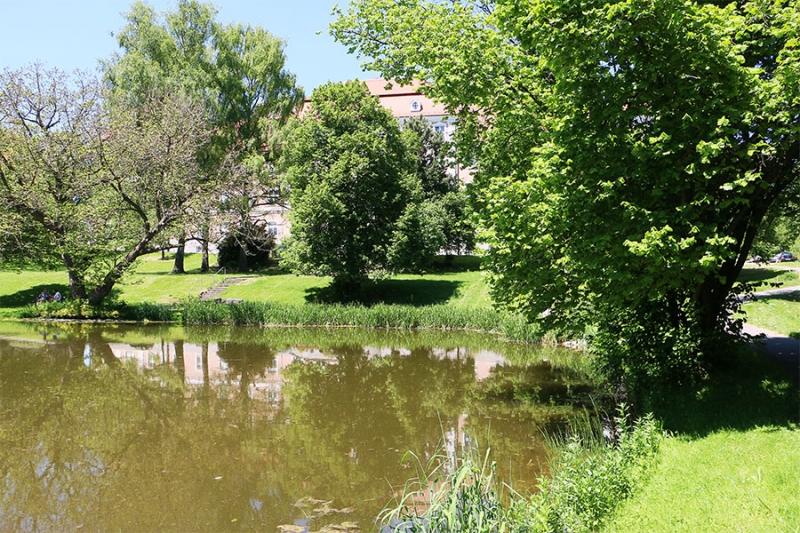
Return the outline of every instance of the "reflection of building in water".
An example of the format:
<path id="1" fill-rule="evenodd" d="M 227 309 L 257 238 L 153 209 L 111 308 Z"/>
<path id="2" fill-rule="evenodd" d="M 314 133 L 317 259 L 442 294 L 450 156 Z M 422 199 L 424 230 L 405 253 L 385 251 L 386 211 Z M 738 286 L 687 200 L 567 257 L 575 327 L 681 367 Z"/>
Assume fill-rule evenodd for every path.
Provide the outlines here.
<path id="1" fill-rule="evenodd" d="M 220 356 L 221 343 L 213 342 L 205 344 L 182 343 L 180 352 L 173 341 L 140 346 L 122 343 L 109 343 L 109 348 L 118 359 L 125 361 L 135 361 L 142 369 L 152 369 L 161 365 L 177 365 L 182 352 L 184 381 L 187 385 L 222 384 L 241 385 L 229 369 L 230 363 Z M 284 381 L 283 370 L 296 361 L 337 364 L 338 360 L 334 353 L 324 351 L 314 346 L 301 345 L 276 352 L 269 366 L 259 370 L 248 386 L 251 397 L 264 396 L 271 401 L 277 401 Z M 429 353 L 438 359 L 464 360 L 471 358 L 474 362 L 476 381 L 482 381 L 488 378 L 495 367 L 502 366 L 505 362 L 501 355 L 494 352 L 483 350 L 475 352 L 466 348 L 439 349 L 435 348 Z M 363 351 L 369 359 L 395 356 L 408 357 L 413 352 L 406 348 L 378 347 L 366 346 Z"/>

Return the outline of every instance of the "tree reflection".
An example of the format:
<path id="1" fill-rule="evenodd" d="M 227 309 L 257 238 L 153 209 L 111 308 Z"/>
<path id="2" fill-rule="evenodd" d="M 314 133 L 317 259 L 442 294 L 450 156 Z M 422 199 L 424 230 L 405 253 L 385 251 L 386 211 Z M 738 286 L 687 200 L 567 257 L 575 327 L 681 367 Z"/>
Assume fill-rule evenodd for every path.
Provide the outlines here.
<path id="1" fill-rule="evenodd" d="M 321 521 L 347 520 L 360 522 L 365 530 L 391 495 L 391 485 L 400 486 L 411 474 L 399 463 L 406 450 L 430 457 L 448 434 L 455 445 L 465 442 L 464 434 L 491 434 L 498 464 L 527 465 L 541 448 L 536 424 L 546 424 L 567 414 L 568 404 L 542 406 L 534 391 L 546 389 L 547 367 L 497 367 L 480 383 L 473 351 L 458 348 L 434 349 L 426 346 L 370 348 L 336 333 L 337 343 L 281 345 L 259 330 L 206 332 L 190 343 L 172 329 L 160 328 L 153 338 L 140 329 L 61 326 L 30 336 L 31 342 L 0 341 L 0 531 L 231 531 L 272 530 L 303 517 L 294 503 L 307 496 L 334 501 L 335 508 L 355 507 L 353 515 L 324 517 Z M 136 347 L 155 351 L 139 359 L 119 355 Z M 297 360 L 283 369 L 277 358 Z M 254 393 L 261 389 L 270 391 L 271 397 Z M 218 356 L 221 369 L 209 365 Z M 561 386 L 576 386 L 568 378 Z"/>

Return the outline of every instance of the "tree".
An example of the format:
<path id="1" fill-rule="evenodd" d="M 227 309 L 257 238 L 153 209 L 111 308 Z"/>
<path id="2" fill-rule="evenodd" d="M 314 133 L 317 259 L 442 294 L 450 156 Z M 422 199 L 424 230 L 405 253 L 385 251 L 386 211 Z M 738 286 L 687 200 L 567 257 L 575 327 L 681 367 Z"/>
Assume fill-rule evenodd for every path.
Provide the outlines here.
<path id="1" fill-rule="evenodd" d="M 287 141 L 283 162 L 290 191 L 292 233 L 283 255 L 285 264 L 294 270 L 334 276 L 334 287 L 346 294 L 357 289 L 370 273 L 387 267 L 387 248 L 396 223 L 407 203 L 407 189 L 404 182 L 408 179 L 411 163 L 397 122 L 368 92 L 364 84 L 356 81 L 342 84 L 328 84 L 317 88 L 312 96 L 310 108 L 292 132 Z"/>
<path id="2" fill-rule="evenodd" d="M 799 11 L 783 0 L 735 3 L 671 0 L 655 3 L 636 0 L 573 3 L 548 0 L 456 2 L 356 0 L 331 28 L 337 39 L 368 58 L 366 66 L 403 82 L 415 77 L 426 81 L 425 92 L 446 103 L 459 118 L 461 154 L 474 150 L 478 159 L 479 209 L 489 254 L 491 291 L 497 303 L 553 324 L 596 325 L 600 332 L 595 344 L 609 373 L 674 378 L 708 368 L 727 334 L 738 330 L 731 293 L 766 211 L 800 175 L 800 88 Z"/>
<path id="3" fill-rule="evenodd" d="M 434 130 L 430 122 L 420 116 L 403 122 L 403 132 L 407 140 L 407 148 L 414 161 L 414 179 L 409 202 L 393 233 L 388 259 L 393 270 L 423 272 L 431 267 L 436 256 L 443 250 L 449 254 L 467 252 L 473 248 L 475 230 L 468 211 L 466 191 L 457 176 L 450 168 L 453 161 L 450 144 L 446 142 L 442 134 Z"/>
<path id="4" fill-rule="evenodd" d="M 267 192 L 280 190 L 272 168 L 280 145 L 280 130 L 303 99 L 303 90 L 296 86 L 295 76 L 285 69 L 284 42 L 260 27 L 238 24 L 221 24 L 215 20 L 216 10 L 213 5 L 191 0 L 179 0 L 176 9 L 160 16 L 148 5 L 140 1 L 135 2 L 126 16 L 127 24 L 117 37 L 119 45 L 125 51 L 104 64 L 106 78 L 110 85 L 135 105 L 154 90 L 179 90 L 203 102 L 205 114 L 213 126 L 214 134 L 205 156 L 210 162 L 233 151 L 239 154 L 243 176 L 222 203 L 215 202 L 197 210 L 195 217 L 187 222 L 186 232 L 203 244 L 206 256 L 212 229 L 208 219 L 215 218 L 218 224 L 233 228 L 231 234 L 245 251 L 263 229 L 257 221 L 255 211 L 267 201 L 274 201 L 274 195 Z M 245 263 L 240 265 L 240 270 L 248 270 Z M 182 242 L 183 235 L 175 235 Z"/>
<path id="5" fill-rule="evenodd" d="M 444 245 L 434 253 L 444 250 L 448 255 L 472 252 L 476 229 L 472 221 L 467 189 L 453 169 L 456 159 L 452 144 L 446 141 L 441 133 L 436 131 L 428 121 L 421 117 L 414 117 L 403 124 L 404 130 L 413 133 L 411 148 L 412 154 L 416 154 L 416 174 L 422 189 L 424 202 L 436 203 L 443 216 Z"/>
<path id="6" fill-rule="evenodd" d="M 155 96 L 135 109 L 107 97 L 100 82 L 84 74 L 68 75 L 36 65 L 16 71 L 5 70 L 0 79 L 0 204 L 22 224 L 23 230 L 40 236 L 36 243 L 46 246 L 32 251 L 46 257 L 58 257 L 68 274 L 73 298 L 99 303 L 110 293 L 114 285 L 140 255 L 156 250 L 159 238 L 181 221 L 196 200 L 217 191 L 225 172 L 200 165 L 199 156 L 211 137 L 200 109 L 184 96 L 166 93 Z"/>

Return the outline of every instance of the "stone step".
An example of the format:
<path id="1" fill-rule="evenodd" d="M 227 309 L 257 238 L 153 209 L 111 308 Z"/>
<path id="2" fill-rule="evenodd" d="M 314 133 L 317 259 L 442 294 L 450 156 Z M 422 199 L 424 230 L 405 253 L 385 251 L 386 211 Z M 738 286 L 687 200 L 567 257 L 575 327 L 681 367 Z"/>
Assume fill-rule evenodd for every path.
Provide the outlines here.
<path id="1" fill-rule="evenodd" d="M 226 278 L 220 283 L 205 291 L 201 292 L 199 299 L 202 301 L 224 301 L 219 297 L 226 289 L 241 282 L 253 278 L 251 277 L 230 277 Z M 229 300 L 227 298 L 223 303 L 239 303 L 240 301 Z"/>

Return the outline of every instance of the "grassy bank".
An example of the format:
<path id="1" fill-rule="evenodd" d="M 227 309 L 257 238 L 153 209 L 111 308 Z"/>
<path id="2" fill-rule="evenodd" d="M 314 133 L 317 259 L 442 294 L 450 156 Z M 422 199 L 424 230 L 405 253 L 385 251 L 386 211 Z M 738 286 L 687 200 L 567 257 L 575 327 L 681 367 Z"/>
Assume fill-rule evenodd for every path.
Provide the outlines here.
<path id="1" fill-rule="evenodd" d="M 412 455 L 408 464 L 419 473 L 406 486 L 398 501 L 381 517 L 382 523 L 391 525 L 393 531 L 427 533 L 495 533 L 499 531 L 525 533 L 571 532 L 576 533 L 595 531 L 618 505 L 646 480 L 662 441 L 660 426 L 649 416 L 632 423 L 623 411 L 610 423 L 615 435 L 607 440 L 597 426 L 588 425 L 574 429 L 570 436 L 556 447 L 557 457 L 551 466 L 549 477 L 541 479 L 538 492 L 529 497 L 508 492 L 494 477 L 495 470 L 488 454 L 482 458 L 473 453 L 460 460 L 456 469 L 449 469 L 447 457 L 435 458 L 426 464 Z"/>
<path id="2" fill-rule="evenodd" d="M 800 340 L 800 292 L 758 297 L 757 301 L 745 304 L 744 309 L 747 314 L 748 322 L 756 326 L 773 331 Z"/>
<path id="3" fill-rule="evenodd" d="M 706 382 L 702 388 L 694 391 L 664 390 L 653 396 L 650 408 L 673 434 L 662 446 L 657 467 L 646 486 L 618 510 L 613 521 L 604 531 L 617 533 L 628 532 L 672 532 L 769 531 L 794 532 L 800 524 L 800 410 L 800 392 L 781 369 L 770 361 L 750 351 L 732 355 L 729 367 Z"/>
<path id="4" fill-rule="evenodd" d="M 443 304 L 424 306 L 378 304 L 370 306 L 337 304 L 282 304 L 246 301 L 236 305 L 229 305 L 206 302 L 191 301 L 184 304 L 182 310 L 184 323 L 190 325 L 207 325 L 222 324 L 242 326 L 323 326 L 330 327 L 353 326 L 368 328 L 427 329 L 471 330 L 503 334 L 508 339 L 529 342 L 541 340 L 542 334 L 539 328 L 526 322 L 522 317 L 499 312 L 489 308 L 469 308 Z"/>
<path id="5" fill-rule="evenodd" d="M 770 426 L 754 428 L 746 431 L 722 430 L 697 440 L 686 437 L 670 438 L 663 444 L 657 466 L 647 485 L 618 511 L 615 520 L 604 530 L 609 533 L 647 532 L 654 533 L 716 533 L 726 531 L 766 532 L 800 532 L 800 429 Z"/>
<path id="6" fill-rule="evenodd" d="M 410 487 L 418 490 L 434 483 L 439 490 L 408 491 L 388 519 L 416 527 L 415 531 L 550 532 L 554 531 L 619 533 L 682 532 L 716 533 L 722 531 L 797 532 L 800 521 L 800 406 L 797 389 L 776 365 L 744 347 L 740 353 L 732 353 L 727 367 L 708 379 L 700 389 L 665 388 L 651 391 L 647 405 L 639 406 L 651 413 L 633 424 L 620 417 L 608 429 L 617 437 L 611 441 L 585 437 L 599 432 L 575 431 L 559 447 L 550 467 L 551 477 L 542 479 L 539 492 L 530 496 L 505 495 L 494 479 L 490 462 L 467 457 L 456 471 L 435 478 L 428 475 L 412 480 Z M 414 518 L 414 504 L 425 502 L 426 519 Z M 506 497 L 511 499 L 511 505 L 499 505 Z"/>

